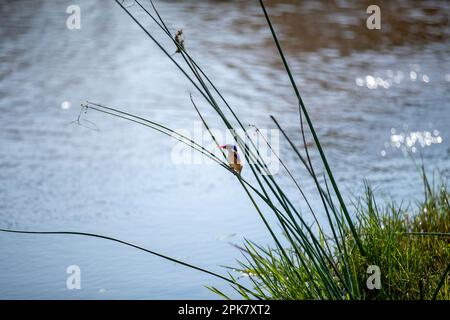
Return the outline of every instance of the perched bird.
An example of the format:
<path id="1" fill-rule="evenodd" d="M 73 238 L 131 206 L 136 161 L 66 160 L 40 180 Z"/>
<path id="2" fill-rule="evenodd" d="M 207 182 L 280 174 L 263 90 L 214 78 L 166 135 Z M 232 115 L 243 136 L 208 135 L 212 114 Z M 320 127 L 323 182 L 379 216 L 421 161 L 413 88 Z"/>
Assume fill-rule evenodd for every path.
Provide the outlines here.
<path id="1" fill-rule="evenodd" d="M 237 151 L 237 147 L 235 145 L 227 144 L 226 145 L 220 146 L 219 147 L 219 148 L 224 149 L 228 152 L 228 156 L 227 159 L 230 166 L 236 173 L 241 174 L 241 173 L 243 166 L 240 158 Z"/>
<path id="2" fill-rule="evenodd" d="M 177 54 L 175 53 L 180 53 L 182 48 L 184 51 L 184 40 L 183 31 L 184 30 L 180 29 L 176 31 L 175 38 L 174 38 L 177 45 L 177 48 L 174 54 L 173 55 Z"/>

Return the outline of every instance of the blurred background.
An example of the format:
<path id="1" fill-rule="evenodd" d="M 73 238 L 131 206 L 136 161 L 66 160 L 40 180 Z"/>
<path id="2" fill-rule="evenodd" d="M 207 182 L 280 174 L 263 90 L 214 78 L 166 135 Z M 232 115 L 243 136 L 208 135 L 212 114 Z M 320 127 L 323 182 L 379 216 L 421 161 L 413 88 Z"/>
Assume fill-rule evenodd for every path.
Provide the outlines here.
<path id="1" fill-rule="evenodd" d="M 220 273 L 226 272 L 223 266 L 236 266 L 235 260 L 242 254 L 229 243 L 241 244 L 244 237 L 261 244 L 270 244 L 269 235 L 234 177 L 215 165 L 175 165 L 170 158 L 175 142 L 149 129 L 100 114 L 89 113 L 83 117 L 94 123 L 98 131 L 69 123 L 77 118 L 80 104 L 86 100 L 102 103 L 178 128 L 191 131 L 197 118 L 188 98 L 191 90 L 207 119 L 215 124 L 215 115 L 171 62 L 134 23 L 114 1 L 68 0 L 18 0 L 0 2 L 0 227 L 30 230 L 65 230 L 91 232 L 117 237 Z M 348 200 L 361 195 L 364 178 L 375 187 L 381 199 L 413 202 L 423 196 L 420 175 L 407 153 L 423 159 L 428 171 L 441 170 L 447 177 L 450 166 L 450 62 L 450 3 L 446 1 L 299 1 L 267 1 L 267 7 L 335 175 Z M 109 241 L 71 236 L 43 236 L 0 234 L 0 299 L 182 299 L 219 298 L 204 287 L 210 284 L 226 290 L 227 284 L 212 277 Z M 183 27 L 186 48 L 220 89 L 241 119 L 262 128 L 275 128 L 268 115 L 275 115 L 292 139 L 301 147 L 296 99 L 257 1 L 154 1 L 172 32 Z M 306 180 L 295 157 L 284 142 L 280 145 L 281 156 L 295 172 L 302 186 L 315 200 L 313 185 Z M 81 269 L 81 290 L 66 290 L 66 267 L 77 264 Z M 171 52 L 176 49 L 137 7 L 129 8 Z M 381 9 L 381 30 L 368 30 L 366 7 L 376 3 Z M 69 30 L 66 25 L 69 5 L 78 5 L 81 10 L 81 30 Z M 283 185 L 303 207 L 293 185 L 286 180 Z"/>

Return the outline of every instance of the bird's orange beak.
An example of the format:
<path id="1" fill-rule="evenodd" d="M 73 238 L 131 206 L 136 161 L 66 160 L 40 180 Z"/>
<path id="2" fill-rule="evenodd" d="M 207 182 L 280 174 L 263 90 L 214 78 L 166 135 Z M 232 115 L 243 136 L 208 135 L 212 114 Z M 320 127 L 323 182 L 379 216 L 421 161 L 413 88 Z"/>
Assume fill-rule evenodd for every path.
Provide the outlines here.
<path id="1" fill-rule="evenodd" d="M 219 148 L 224 149 L 226 148 L 225 145 L 223 146 L 219 146 Z"/>

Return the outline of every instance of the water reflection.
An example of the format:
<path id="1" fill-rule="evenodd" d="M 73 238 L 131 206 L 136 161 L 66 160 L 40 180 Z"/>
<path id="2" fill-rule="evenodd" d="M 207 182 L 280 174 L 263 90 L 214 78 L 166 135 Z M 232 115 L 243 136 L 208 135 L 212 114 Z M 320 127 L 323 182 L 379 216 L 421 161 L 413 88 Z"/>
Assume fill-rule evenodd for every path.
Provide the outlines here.
<path id="1" fill-rule="evenodd" d="M 413 6 L 410 1 L 380 1 L 376 3 L 381 9 L 382 22 L 380 31 L 374 31 L 366 29 L 366 8 L 371 5 L 373 1 L 344 0 L 340 1 L 268 1 L 268 5 L 275 14 L 274 20 L 283 33 L 286 39 L 293 39 L 284 45 L 289 49 L 296 52 L 315 51 L 325 48 L 337 48 L 343 56 L 349 54 L 354 50 L 373 50 L 388 49 L 394 46 L 413 45 L 422 45 L 429 42 L 438 42 L 445 41 L 449 36 L 449 3 L 445 1 L 416 1 Z"/>
<path id="2" fill-rule="evenodd" d="M 440 144 L 443 142 L 443 138 L 440 136 L 440 132 L 437 130 L 433 130 L 433 132 L 425 131 L 399 132 L 393 127 L 391 130 L 390 142 L 383 145 L 387 148 L 390 147 L 403 150 L 401 151 L 406 154 L 408 150 L 416 154 L 418 147 L 423 148 L 429 147 L 435 144 Z M 386 150 L 382 150 L 381 153 L 382 156 L 386 156 Z"/>
<path id="3" fill-rule="evenodd" d="M 360 87 L 366 87 L 369 89 L 389 89 L 391 86 L 400 84 L 404 80 L 405 80 L 403 72 L 399 70 L 397 71 L 388 70 L 382 73 L 383 74 L 379 76 L 373 75 L 367 75 L 363 77 L 357 77 L 355 80 L 356 85 Z M 409 79 L 405 79 L 414 82 L 417 80 L 426 84 L 431 81 L 430 77 L 426 74 L 422 74 L 418 72 L 411 70 L 409 73 Z M 447 81 L 447 75 L 444 76 L 445 80 Z"/>

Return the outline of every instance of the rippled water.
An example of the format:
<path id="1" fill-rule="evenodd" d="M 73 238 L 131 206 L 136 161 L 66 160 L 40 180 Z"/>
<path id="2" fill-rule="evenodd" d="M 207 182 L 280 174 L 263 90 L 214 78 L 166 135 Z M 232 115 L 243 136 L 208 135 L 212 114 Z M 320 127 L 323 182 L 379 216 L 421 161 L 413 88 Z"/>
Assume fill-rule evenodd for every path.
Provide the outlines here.
<path id="1" fill-rule="evenodd" d="M 222 273 L 222 265 L 233 265 L 240 254 L 230 243 L 240 243 L 244 237 L 263 243 L 269 243 L 268 234 L 233 177 L 217 167 L 209 165 L 176 166 L 171 161 L 172 141 L 148 129 L 102 115 L 88 113 L 88 119 L 98 127 L 97 131 L 70 124 L 77 117 L 80 103 L 88 99 L 114 106 L 177 128 L 192 130 L 196 117 L 189 100 L 190 85 L 185 78 L 113 1 L 76 1 L 81 9 L 81 30 L 67 30 L 66 25 L 68 1 L 22 1 L 0 2 L 0 210 L 2 227 L 35 230 L 76 230 L 114 236 Z M 420 200 L 421 186 L 418 173 L 404 152 L 409 151 L 422 156 L 429 169 L 450 170 L 450 130 L 449 4 L 445 1 L 382 1 L 382 30 L 369 31 L 365 26 L 367 3 L 359 1 L 301 1 L 271 1 L 268 6 L 304 99 L 341 187 L 348 196 L 360 195 L 363 178 L 368 179 L 384 198 Z M 0 298 L 217 298 L 202 285 L 227 286 L 221 282 L 205 275 L 111 242 L 72 236 L 32 236 L 0 234 Z M 242 119 L 261 128 L 274 128 L 268 116 L 273 113 L 300 147 L 296 100 L 256 1 L 207 1 L 185 2 L 159 1 L 158 6 L 172 31 L 182 26 L 185 33 L 186 47 L 215 82 Z M 78 264 L 82 271 L 82 290 L 66 290 L 66 267 Z M 283 142 L 280 152 L 292 168 L 297 166 L 296 160 Z M 214 122 L 214 113 L 196 96 L 207 118 Z M 151 31 L 160 36 L 154 25 L 145 20 Z M 312 191 L 311 185 L 305 183 L 306 190 Z"/>

